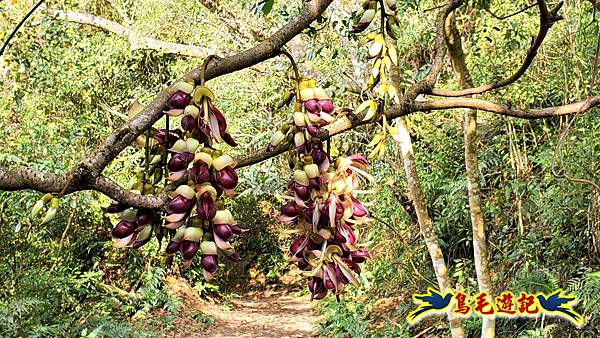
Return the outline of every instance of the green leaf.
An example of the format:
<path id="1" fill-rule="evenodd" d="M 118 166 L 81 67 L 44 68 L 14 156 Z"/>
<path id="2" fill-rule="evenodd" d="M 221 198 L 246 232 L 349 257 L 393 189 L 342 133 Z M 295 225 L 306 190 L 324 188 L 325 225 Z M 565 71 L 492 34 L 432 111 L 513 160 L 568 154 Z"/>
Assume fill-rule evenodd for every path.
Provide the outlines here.
<path id="1" fill-rule="evenodd" d="M 255 13 L 258 17 L 261 13 L 266 16 L 272 11 L 275 1 L 276 0 L 261 0 L 257 3 Z"/>

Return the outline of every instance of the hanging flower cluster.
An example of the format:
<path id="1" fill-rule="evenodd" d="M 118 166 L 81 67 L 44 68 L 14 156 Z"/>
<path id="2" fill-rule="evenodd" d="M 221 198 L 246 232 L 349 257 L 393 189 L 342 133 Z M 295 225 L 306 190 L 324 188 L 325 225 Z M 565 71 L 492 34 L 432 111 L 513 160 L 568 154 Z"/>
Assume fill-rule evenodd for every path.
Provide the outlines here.
<path id="1" fill-rule="evenodd" d="M 150 210 L 142 209 L 138 210 L 121 205 L 114 205 L 106 209 L 107 212 L 117 212 L 119 216 L 119 221 L 112 231 L 113 243 L 113 247 L 120 248 L 127 246 L 137 249 L 150 241 L 153 231 L 160 226 L 161 221 L 159 213 Z"/>
<path id="2" fill-rule="evenodd" d="M 274 147 L 284 141 L 293 139 L 295 148 L 291 162 L 293 169 L 293 178 L 288 185 L 286 197 L 290 201 L 282 206 L 280 218 L 282 222 L 292 225 L 297 236 L 293 241 L 290 247 L 293 262 L 311 278 L 308 284 L 313 299 L 322 299 L 330 290 L 337 295 L 347 283 L 358 284 L 355 274 L 361 274 L 359 264 L 370 256 L 368 251 L 360 246 L 355 226 L 368 221 L 366 208 L 356 197 L 362 192 L 359 187 L 362 180 L 373 180 L 367 172 L 368 166 L 366 159 L 360 155 L 354 155 L 347 158 L 341 158 L 332 163 L 318 136 L 321 127 L 334 121 L 334 105 L 322 88 L 317 87 L 314 80 L 303 80 L 298 85 L 298 101 L 295 107 L 293 123 L 285 126 L 272 137 L 270 147 Z"/>
<path id="3" fill-rule="evenodd" d="M 163 221 L 161 217 L 161 213 L 150 209 L 139 209 L 131 208 L 127 205 L 120 203 L 116 203 L 102 209 L 108 213 L 117 213 L 119 221 L 112 230 L 113 247 L 117 248 L 130 247 L 137 249 L 149 242 L 154 233 L 160 241 L 165 234 L 162 227 Z M 131 190 L 139 192 L 144 195 L 152 195 L 156 193 L 161 189 L 156 186 L 162 181 L 165 170 L 161 164 L 167 160 L 166 132 L 164 129 L 158 130 L 152 128 L 145 137 L 141 136 L 136 139 L 134 143 L 137 146 L 146 147 L 147 153 L 143 163 L 144 171 L 137 174 L 137 180 L 131 185 Z M 182 133 L 178 130 L 170 131 L 169 145 L 172 146 L 178 138 L 182 137 Z"/>
<path id="4" fill-rule="evenodd" d="M 166 254 L 170 255 L 180 253 L 186 267 L 190 266 L 194 257 L 199 255 L 205 278 L 210 281 L 218 266 L 218 256 L 220 252 L 233 261 L 239 261 L 240 257 L 229 242 L 234 235 L 240 235 L 247 231 L 237 225 L 230 211 L 224 207 L 224 196 L 231 197 L 236 195 L 235 188 L 238 182 L 238 177 L 234 168 L 236 164 L 230 156 L 212 146 L 223 141 L 232 147 L 237 145 L 227 130 L 227 123 L 223 115 L 213 103 L 214 95 L 211 90 L 202 84 L 197 86 L 191 81 L 175 83 L 177 91 L 168 101 L 165 108 L 165 114 L 174 117 L 181 117 L 181 129 L 153 131 L 154 148 L 149 151 L 152 155 L 150 165 L 158 164 L 168 159 L 167 165 L 168 173 L 167 180 L 176 183 L 185 182 L 169 193 L 162 220 L 159 214 L 145 210 L 123 209 L 118 204 L 108 207 L 119 213 L 120 221 L 112 232 L 116 247 L 130 246 L 138 249 L 150 239 L 154 224 L 160 223 L 168 236 L 169 242 L 166 248 Z"/>
<path id="5" fill-rule="evenodd" d="M 369 32 L 366 36 L 366 42 L 368 46 L 367 58 L 373 62 L 370 74 L 363 92 L 368 98 L 361 103 L 355 110 L 356 113 L 364 113 L 363 121 L 370 121 L 382 118 L 382 128 L 377 131 L 369 145 L 372 149 L 370 155 L 371 159 L 375 157 L 381 158 L 385 155 L 387 135 L 396 136 L 396 128 L 388 123 L 384 112 L 385 106 L 392 103 L 399 104 L 398 90 L 392 82 L 390 76 L 393 65 L 398 66 L 398 54 L 395 42 L 386 41 L 386 35 L 396 41 L 401 34 L 396 14 L 398 10 L 396 0 L 377 1 L 367 0 L 363 2 L 363 7 L 355 13 L 352 32 L 359 34 L 364 32 L 372 23 L 378 12 L 381 18 L 381 24 L 378 32 Z"/>
<path id="6" fill-rule="evenodd" d="M 289 186 L 287 194 L 290 201 L 282 207 L 280 219 L 287 224 L 294 224 L 297 235 L 290 247 L 293 261 L 312 278 L 309 283 L 309 288 L 314 299 L 321 299 L 330 291 L 338 294 L 344 285 L 350 283 L 357 285 L 358 283 L 354 273 L 359 274 L 361 270 L 358 264 L 370 256 L 368 251 L 360 246 L 355 226 L 367 222 L 367 210 L 356 196 L 364 191 L 359 190 L 361 181 L 373 179 L 367 172 L 368 166 L 366 159 L 361 154 L 337 159 L 334 164 L 324 161 L 318 164 L 313 162 L 313 156 L 307 154 L 302 157 L 302 161 L 298 161 L 294 171 L 294 177 Z"/>
<path id="7" fill-rule="evenodd" d="M 336 119 L 333 117 L 334 109 L 334 105 L 323 89 L 317 86 L 316 81 L 312 80 L 304 80 L 299 83 L 297 93 L 299 99 L 295 106 L 293 116 L 293 122 L 286 124 L 272 136 L 269 147 L 271 149 L 285 141 L 293 140 L 299 154 L 306 151 L 310 152 L 311 148 L 310 144 L 313 138 L 318 141 L 318 135 L 321 127 L 330 123 Z"/>

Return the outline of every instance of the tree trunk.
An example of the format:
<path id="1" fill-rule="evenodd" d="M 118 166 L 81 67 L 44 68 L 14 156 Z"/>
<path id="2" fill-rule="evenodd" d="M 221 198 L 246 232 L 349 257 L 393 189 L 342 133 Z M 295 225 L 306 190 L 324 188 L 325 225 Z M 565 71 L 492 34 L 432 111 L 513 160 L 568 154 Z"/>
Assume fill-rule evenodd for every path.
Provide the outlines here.
<path id="1" fill-rule="evenodd" d="M 486 293 L 491 296 L 492 286 L 489 268 L 487 244 L 486 242 L 484 218 L 481 209 L 481 195 L 479 183 L 480 182 L 478 169 L 477 154 L 477 110 L 467 110 L 464 115 L 464 136 L 465 158 L 470 216 L 472 225 L 474 260 L 479 290 Z M 446 39 L 454 73 L 461 87 L 466 88 L 473 87 L 466 64 L 461 41 L 455 22 L 454 15 L 450 15 L 446 23 Z M 482 337 L 489 338 L 495 337 L 495 317 L 483 317 L 482 322 Z"/>
<path id="2" fill-rule="evenodd" d="M 405 117 L 399 117 L 396 121 L 396 128 L 400 142 L 403 164 L 409 192 L 415 211 L 421 233 L 425 241 L 433 266 L 439 288 L 442 293 L 452 292 L 452 285 L 442 251 L 439 244 L 438 238 L 434 231 L 433 224 L 428 212 L 426 199 L 423 193 L 414 158 L 412 143 L 406 122 Z M 453 338 L 464 338 L 465 336 L 460 318 L 455 315 L 452 308 L 447 312 L 451 333 Z M 399 88 L 399 67 L 393 66 L 391 73 L 391 80 L 393 85 Z"/>
<path id="3" fill-rule="evenodd" d="M 421 233 L 423 236 L 431 259 L 438 284 L 442 293 L 452 292 L 452 287 L 444 257 L 439 245 L 438 238 L 434 231 L 432 221 L 429 216 L 426 204 L 426 200 L 423 194 L 414 159 L 411 139 L 407 127 L 404 116 L 396 119 L 398 136 L 401 140 L 401 149 L 404 168 L 409 191 L 416 213 Z M 449 320 L 452 337 L 456 338 L 461 337 L 465 337 L 461 321 L 453 312 L 451 308 L 447 314 Z"/>

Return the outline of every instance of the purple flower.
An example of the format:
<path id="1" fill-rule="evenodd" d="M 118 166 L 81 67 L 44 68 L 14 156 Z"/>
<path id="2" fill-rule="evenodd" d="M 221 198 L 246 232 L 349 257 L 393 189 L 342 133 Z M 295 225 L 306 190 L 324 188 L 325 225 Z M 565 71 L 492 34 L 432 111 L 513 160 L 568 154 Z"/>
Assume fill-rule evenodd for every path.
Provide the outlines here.
<path id="1" fill-rule="evenodd" d="M 332 114 L 335 108 L 331 100 L 320 100 L 318 103 L 322 111 L 327 114 Z"/>
<path id="2" fill-rule="evenodd" d="M 313 137 L 317 137 L 319 133 L 320 129 L 320 126 L 310 125 L 306 127 L 309 134 Z"/>
<path id="3" fill-rule="evenodd" d="M 121 220 L 114 228 L 112 231 L 112 235 L 116 238 L 121 239 L 125 238 L 133 234 L 135 230 L 136 226 L 134 223 L 126 221 L 127 220 Z"/>
<path id="4" fill-rule="evenodd" d="M 314 277 L 309 281 L 308 286 L 309 290 L 311 294 L 316 295 L 321 293 L 326 290 L 326 289 L 321 278 L 317 277 Z"/>
<path id="5" fill-rule="evenodd" d="M 361 269 L 359 265 L 355 262 L 350 259 L 343 259 L 343 261 L 350 269 L 358 274 L 360 274 L 361 273 Z"/>
<path id="6" fill-rule="evenodd" d="M 331 290 L 335 289 L 336 288 L 336 284 L 333 280 L 334 277 L 335 279 L 335 276 L 330 276 L 329 269 L 325 268 L 323 270 L 323 283 L 326 289 Z"/>
<path id="7" fill-rule="evenodd" d="M 178 195 L 170 200 L 167 204 L 165 210 L 170 214 L 175 214 L 186 213 L 191 210 L 194 205 L 196 201 L 196 198 L 189 199 L 182 195 Z"/>
<path id="8" fill-rule="evenodd" d="M 355 198 L 351 196 L 353 215 L 354 217 L 361 218 L 366 216 L 367 214 L 367 210 L 360 202 L 360 201 Z"/>
<path id="9" fill-rule="evenodd" d="M 213 228 L 214 228 L 214 233 L 218 236 L 225 241 L 229 241 L 232 237 L 233 233 L 231 226 L 228 224 L 215 224 Z"/>
<path id="10" fill-rule="evenodd" d="M 194 154 L 193 154 L 189 152 L 184 152 L 180 153 L 177 153 L 173 154 L 168 164 L 168 169 L 173 172 L 178 172 L 187 169 L 188 165 L 192 162 L 194 158 Z"/>
<path id="11" fill-rule="evenodd" d="M 197 130 L 198 141 L 201 143 L 207 144 L 211 144 L 211 136 L 210 129 L 206 124 L 203 118 L 199 116 L 197 122 L 197 127 L 196 132 Z"/>
<path id="12" fill-rule="evenodd" d="M 226 133 L 222 135 L 222 139 L 229 145 L 236 148 L 237 144 L 233 138 L 229 133 Z"/>
<path id="13" fill-rule="evenodd" d="M 301 200 L 306 201 L 310 199 L 310 191 L 309 187 L 299 184 L 295 183 L 294 186 L 294 191 Z"/>
<path id="14" fill-rule="evenodd" d="M 194 183 L 198 184 L 199 185 L 209 181 L 210 179 L 210 174 L 208 165 L 204 162 L 200 160 L 199 160 L 194 163 L 194 164 L 190 172 L 190 177 Z"/>
<path id="15" fill-rule="evenodd" d="M 191 95 L 181 91 L 177 91 L 167 102 L 167 107 L 171 109 L 184 109 L 190 102 L 192 98 Z"/>
<path id="16" fill-rule="evenodd" d="M 203 268 L 203 269 L 212 274 L 213 273 L 217 270 L 218 266 L 218 257 L 215 255 L 202 255 L 201 260 L 201 264 Z"/>
<path id="17" fill-rule="evenodd" d="M 295 256 L 299 258 L 303 257 L 302 252 L 303 250 L 306 246 L 308 242 L 307 236 L 303 235 L 298 237 L 291 243 L 290 248 L 290 252 Z"/>
<path id="18" fill-rule="evenodd" d="M 316 99 L 312 99 L 304 102 L 304 107 L 306 111 L 313 114 L 317 114 L 320 112 L 321 108 L 318 101 Z"/>
<path id="19" fill-rule="evenodd" d="M 299 215 L 300 209 L 296 203 L 294 202 L 288 202 L 281 207 L 281 213 L 286 216 L 291 217 L 295 217 Z"/>
<path id="20" fill-rule="evenodd" d="M 213 219 L 217 211 L 213 198 L 208 192 L 205 192 L 200 198 L 197 203 L 197 212 L 199 218 L 205 221 L 209 221 Z"/>
<path id="21" fill-rule="evenodd" d="M 329 164 L 329 158 L 326 152 L 322 150 L 322 146 L 323 145 L 319 144 L 314 146 L 311 152 L 311 156 L 313 160 L 314 163 L 318 165 L 322 173 L 328 170 Z"/>
<path id="22" fill-rule="evenodd" d="M 367 21 L 369 22 L 360 22 L 353 26 L 351 33 L 360 33 L 362 32 L 370 25 L 371 21 Z"/>
<path id="23" fill-rule="evenodd" d="M 181 243 L 180 248 L 183 259 L 187 261 L 187 260 L 191 260 L 195 256 L 198 251 L 199 247 L 199 243 L 191 241 L 185 240 L 184 239 Z"/>
<path id="24" fill-rule="evenodd" d="M 141 209 L 137 211 L 137 224 L 140 225 L 145 225 L 149 223 L 152 219 L 152 212 L 149 210 Z"/>
<path id="25" fill-rule="evenodd" d="M 305 271 L 310 271 L 312 267 L 310 265 L 306 260 L 307 259 L 301 258 L 297 263 L 299 269 Z"/>
<path id="26" fill-rule="evenodd" d="M 216 173 L 215 178 L 218 184 L 225 189 L 234 189 L 236 186 L 238 181 L 238 177 L 234 169 L 229 166 L 227 166 Z"/>
<path id="27" fill-rule="evenodd" d="M 134 249 L 138 249 L 150 241 L 151 237 L 147 237 L 147 238 L 140 240 L 138 240 L 136 239 L 131 246 Z"/>
<path id="28" fill-rule="evenodd" d="M 360 249 L 350 252 L 351 260 L 357 263 L 363 263 L 366 259 L 367 258 L 371 258 L 371 256 L 367 249 Z"/>
<path id="29" fill-rule="evenodd" d="M 210 129 L 214 138 L 218 141 L 224 141 L 231 146 L 235 147 L 237 145 L 229 133 L 227 133 L 227 123 L 225 118 L 218 108 L 211 103 L 209 103 L 209 115 L 207 118 Z"/>
<path id="30" fill-rule="evenodd" d="M 242 235 L 249 231 L 249 229 L 242 229 L 240 226 L 236 225 L 232 225 L 230 226 L 233 233 L 234 234 L 238 235 Z"/>
<path id="31" fill-rule="evenodd" d="M 309 179 L 309 188 L 310 188 L 316 191 L 319 191 L 321 186 L 321 181 L 319 177 L 317 177 Z"/>
<path id="32" fill-rule="evenodd" d="M 182 119 L 181 121 L 181 125 L 183 129 L 190 132 L 197 128 L 198 124 L 197 123 L 197 119 L 190 115 L 185 115 Z"/>
<path id="33" fill-rule="evenodd" d="M 354 232 L 354 230 L 351 226 L 344 222 L 340 222 L 336 227 L 336 241 L 339 235 L 344 240 L 339 240 L 340 243 L 348 243 L 352 245 L 356 243 L 356 236 Z"/>
<path id="34" fill-rule="evenodd" d="M 167 246 L 165 252 L 168 254 L 173 254 L 180 250 L 180 248 L 181 242 L 178 242 L 170 241 Z"/>

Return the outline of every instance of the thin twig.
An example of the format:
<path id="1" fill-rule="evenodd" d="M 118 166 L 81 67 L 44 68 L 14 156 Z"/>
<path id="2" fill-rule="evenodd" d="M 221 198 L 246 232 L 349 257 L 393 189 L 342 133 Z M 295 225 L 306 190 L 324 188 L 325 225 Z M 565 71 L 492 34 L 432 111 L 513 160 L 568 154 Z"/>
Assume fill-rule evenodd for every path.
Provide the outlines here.
<path id="1" fill-rule="evenodd" d="M 401 236 L 401 234 L 398 230 L 388 223 L 384 221 L 376 216 L 372 215 L 370 215 L 370 217 L 383 224 L 395 233 L 396 235 Z"/>
<path id="2" fill-rule="evenodd" d="M 510 14 L 503 16 L 499 16 L 491 11 L 489 8 L 485 8 L 484 6 L 485 11 L 487 12 L 493 17 L 499 20 L 504 20 L 522 13 L 536 6 L 536 3 L 529 5 L 511 14 Z"/>
<path id="3" fill-rule="evenodd" d="M 446 6 L 446 4 L 442 4 L 442 5 L 437 6 L 423 10 L 423 14 L 424 13 L 435 10 L 442 8 Z"/>
<path id="4" fill-rule="evenodd" d="M 73 211 L 72 210 L 67 221 L 67 223 L 61 236 L 59 244 L 58 254 L 60 255 L 64 245 L 64 241 L 68 232 L 69 229 L 72 223 L 75 212 Z"/>
<path id="5" fill-rule="evenodd" d="M 280 54 L 285 56 L 289 59 L 293 69 L 295 77 L 295 83 L 296 97 L 298 102 L 301 102 L 300 91 L 300 82 L 302 78 L 300 74 L 299 69 L 295 60 L 291 54 L 286 50 L 282 48 L 279 52 Z"/>
<path id="6" fill-rule="evenodd" d="M 12 38 L 14 37 L 17 32 L 26 21 L 37 9 L 39 7 L 45 2 L 45 0 L 41 0 L 27 13 L 17 25 L 8 37 L 0 49 L 0 57 L 4 52 Z"/>
<path id="7" fill-rule="evenodd" d="M 594 61 L 592 69 L 592 74 L 591 81 L 589 89 L 589 95 L 593 94 L 592 93 L 595 88 L 597 79 L 598 65 L 600 57 L 600 28 L 598 31 L 598 35 Z"/>
<path id="8" fill-rule="evenodd" d="M 551 27 L 558 21 L 564 19 L 557 13 L 563 5 L 563 1 L 558 2 L 552 9 L 548 9 L 545 0 L 538 0 L 537 3 L 540 12 L 539 16 L 540 20 L 539 31 L 527 53 L 525 59 L 520 67 L 514 74 L 507 78 L 495 82 L 482 85 L 475 87 L 458 90 L 446 90 L 433 88 L 429 94 L 447 97 L 458 97 L 479 94 L 504 87 L 515 82 L 522 77 L 533 62 L 541 46 Z"/>

